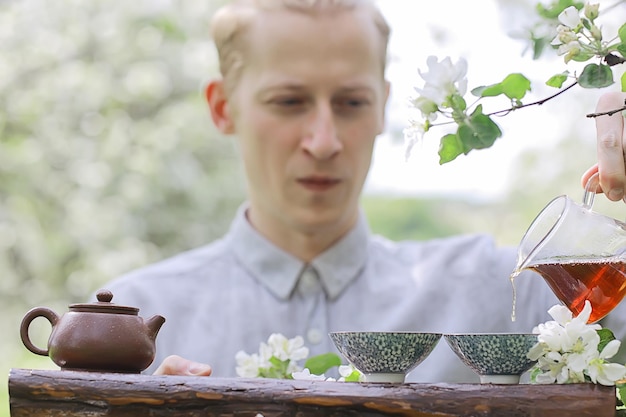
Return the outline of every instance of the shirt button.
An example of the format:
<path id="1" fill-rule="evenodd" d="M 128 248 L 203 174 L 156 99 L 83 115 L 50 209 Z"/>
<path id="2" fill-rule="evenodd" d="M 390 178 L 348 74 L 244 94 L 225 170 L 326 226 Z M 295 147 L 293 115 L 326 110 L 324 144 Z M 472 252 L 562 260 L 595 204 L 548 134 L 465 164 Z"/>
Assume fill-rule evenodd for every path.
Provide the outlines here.
<path id="1" fill-rule="evenodd" d="M 318 329 L 313 328 L 315 329 L 309 329 L 307 332 L 307 340 L 312 344 L 319 344 L 322 340 L 323 336 L 321 331 Z"/>

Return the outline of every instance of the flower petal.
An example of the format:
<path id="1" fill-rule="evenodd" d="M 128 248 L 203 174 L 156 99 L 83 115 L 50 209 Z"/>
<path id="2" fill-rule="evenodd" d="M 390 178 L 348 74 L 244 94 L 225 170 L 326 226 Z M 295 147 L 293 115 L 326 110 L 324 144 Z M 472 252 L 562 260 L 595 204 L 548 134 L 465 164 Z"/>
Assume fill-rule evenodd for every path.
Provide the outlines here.
<path id="1" fill-rule="evenodd" d="M 621 343 L 619 340 L 612 340 L 605 346 L 599 356 L 602 359 L 607 359 L 613 357 L 618 351 L 620 347 Z"/>
<path id="2" fill-rule="evenodd" d="M 553 317 L 555 321 L 562 325 L 567 323 L 572 320 L 572 314 L 570 310 L 566 307 L 562 305 L 555 305 L 548 310 L 548 312 L 552 318 Z"/>
<path id="3" fill-rule="evenodd" d="M 573 6 L 569 6 L 559 14 L 558 19 L 562 24 L 571 28 L 576 28 L 581 22 L 579 11 Z"/>

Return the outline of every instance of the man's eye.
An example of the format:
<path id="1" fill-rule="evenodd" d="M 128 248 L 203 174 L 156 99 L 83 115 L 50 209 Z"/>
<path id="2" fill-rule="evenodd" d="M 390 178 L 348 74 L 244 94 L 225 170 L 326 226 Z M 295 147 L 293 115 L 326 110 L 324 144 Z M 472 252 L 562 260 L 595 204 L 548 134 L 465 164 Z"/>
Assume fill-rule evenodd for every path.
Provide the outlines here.
<path id="1" fill-rule="evenodd" d="M 335 104 L 338 108 L 348 110 L 352 110 L 361 108 L 369 104 L 367 100 L 356 98 L 346 98 L 344 99 L 340 99 L 336 100 Z"/>
<path id="2" fill-rule="evenodd" d="M 273 100 L 272 103 L 275 105 L 282 107 L 288 107 L 286 108 L 300 106 L 304 104 L 304 100 L 300 98 L 294 97 L 287 97 L 285 98 L 278 98 Z"/>

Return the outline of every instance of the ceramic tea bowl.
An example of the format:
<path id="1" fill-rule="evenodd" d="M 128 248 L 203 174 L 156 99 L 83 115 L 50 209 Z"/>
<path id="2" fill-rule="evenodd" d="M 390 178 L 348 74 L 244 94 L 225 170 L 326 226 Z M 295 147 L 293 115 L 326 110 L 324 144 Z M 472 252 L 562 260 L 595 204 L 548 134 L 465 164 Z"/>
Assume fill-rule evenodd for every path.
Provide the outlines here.
<path id="1" fill-rule="evenodd" d="M 494 334 L 449 334 L 444 336 L 445 340 L 461 361 L 479 375 L 481 383 L 504 384 L 518 384 L 522 374 L 531 368 L 535 361 L 530 360 L 527 355 L 532 346 L 537 342 L 537 334 L 496 333 Z"/>
<path id="2" fill-rule="evenodd" d="M 403 383 L 407 374 L 426 358 L 435 347 L 442 335 L 437 333 L 401 332 L 369 332 L 333 332 L 328 334 L 341 354 L 357 369 L 364 374 L 365 382 L 376 382 Z"/>

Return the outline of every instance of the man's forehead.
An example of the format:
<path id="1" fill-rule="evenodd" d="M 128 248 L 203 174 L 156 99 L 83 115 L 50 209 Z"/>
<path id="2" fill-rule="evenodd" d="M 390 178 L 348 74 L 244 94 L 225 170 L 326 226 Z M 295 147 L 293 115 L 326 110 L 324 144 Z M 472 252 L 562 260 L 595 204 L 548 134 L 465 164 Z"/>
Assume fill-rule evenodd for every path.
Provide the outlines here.
<path id="1" fill-rule="evenodd" d="M 255 19 L 249 26 L 246 34 L 249 53 L 261 53 L 274 51 L 278 53 L 298 52 L 298 48 L 313 48 L 317 45 L 321 48 L 346 47 L 350 46 L 359 48 L 368 53 L 376 45 L 383 47 L 381 38 L 373 21 L 360 10 L 353 9 L 338 12 L 315 15 L 289 10 L 283 10 L 265 11 Z"/>

